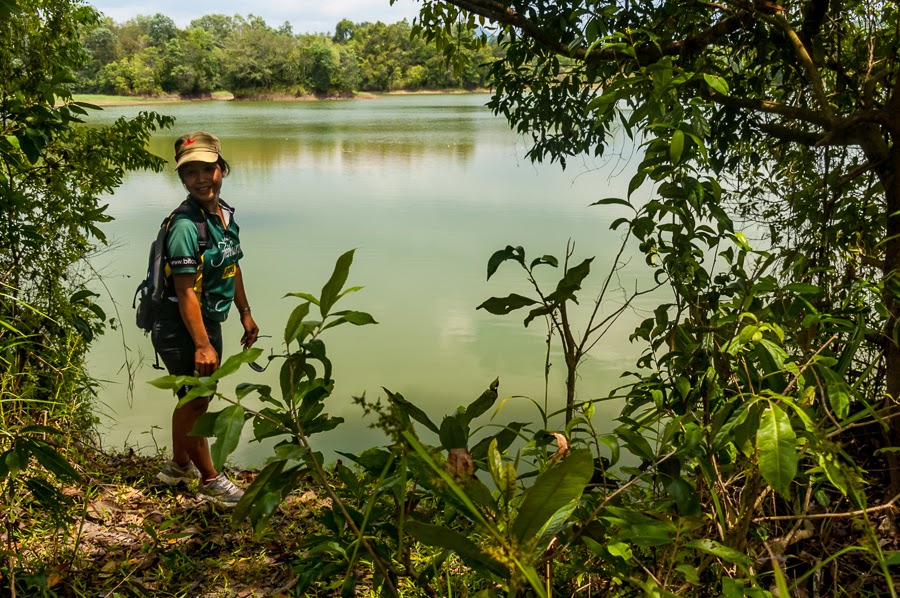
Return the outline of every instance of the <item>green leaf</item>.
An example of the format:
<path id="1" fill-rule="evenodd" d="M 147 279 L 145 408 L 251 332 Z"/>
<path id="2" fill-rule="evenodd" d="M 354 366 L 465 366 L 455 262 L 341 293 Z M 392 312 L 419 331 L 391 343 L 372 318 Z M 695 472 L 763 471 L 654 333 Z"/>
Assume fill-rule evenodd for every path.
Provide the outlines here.
<path id="1" fill-rule="evenodd" d="M 605 198 L 589 204 L 589 206 L 604 205 L 620 205 L 632 208 L 633 210 L 633 206 L 626 200 L 621 198 L 611 197 L 609 198 Z"/>
<path id="2" fill-rule="evenodd" d="M 442 446 L 447 450 L 455 448 L 467 448 L 469 431 L 467 422 L 460 421 L 463 419 L 458 415 L 445 416 L 440 426 L 439 435 Z"/>
<path id="3" fill-rule="evenodd" d="M 235 507 L 232 513 L 232 521 L 235 526 L 248 516 L 251 507 L 261 492 L 269 485 L 270 481 L 278 476 L 285 466 L 285 461 L 274 461 L 266 465 L 263 469 L 256 477 L 250 487 L 245 492 L 241 499 Z"/>
<path id="4" fill-rule="evenodd" d="M 483 309 L 495 315 L 504 315 L 528 305 L 532 305 L 538 302 L 534 300 L 517 294 L 511 294 L 505 298 L 495 297 L 490 298 L 475 309 Z"/>
<path id="5" fill-rule="evenodd" d="M 251 383 L 241 383 L 236 386 L 235 392 L 237 399 L 240 400 L 244 398 L 253 391 L 258 391 L 261 397 L 268 402 L 272 402 L 271 393 L 271 387 L 267 385 L 263 385 Z"/>
<path id="6" fill-rule="evenodd" d="M 428 524 L 414 520 L 409 520 L 405 527 L 415 539 L 423 544 L 453 551 L 469 566 L 476 569 L 486 569 L 502 579 L 508 579 L 509 572 L 502 564 L 491 556 L 483 552 L 472 542 L 466 537 L 456 531 L 446 527 Z"/>
<path id="7" fill-rule="evenodd" d="M 523 322 L 526 329 L 532 320 L 533 321 L 535 318 L 548 315 L 554 312 L 556 308 L 553 306 L 544 305 L 540 305 L 530 311 L 528 315 Z"/>
<path id="8" fill-rule="evenodd" d="M 830 407 L 839 421 L 843 420 L 848 416 L 851 396 L 851 389 L 843 377 L 829 368 L 822 367 L 817 369 L 822 375 L 825 380 L 825 385 Z"/>
<path id="9" fill-rule="evenodd" d="M 759 428 L 757 432 L 756 445 L 759 457 L 759 467 L 761 475 L 772 487 L 778 493 L 786 498 L 790 498 L 790 485 L 797 472 L 799 459 L 796 448 L 796 436 L 791 426 L 789 418 L 785 412 L 773 402 L 761 415 Z"/>
<path id="10" fill-rule="evenodd" d="M 679 514 L 686 516 L 699 516 L 701 513 L 701 506 L 699 498 L 693 487 L 685 480 L 681 477 L 672 479 L 665 485 L 667 493 L 675 501 Z"/>
<path id="11" fill-rule="evenodd" d="M 261 493 L 251 506 L 249 516 L 255 535 L 259 536 L 264 529 L 266 523 L 281 502 L 282 498 L 281 488 L 277 490 Z"/>
<path id="12" fill-rule="evenodd" d="M 330 278 L 322 288 L 319 304 L 320 311 L 323 318 L 328 314 L 347 280 L 349 274 L 349 270 L 352 263 L 355 250 L 350 250 L 340 256 L 337 261 L 333 272 Z"/>
<path id="13" fill-rule="evenodd" d="M 717 92 L 723 95 L 727 95 L 729 91 L 727 82 L 722 78 L 717 76 L 708 74 L 704 74 L 703 77 L 706 83 L 713 89 Z"/>
<path id="14" fill-rule="evenodd" d="M 543 265 L 549 265 L 554 268 L 558 267 L 558 261 L 556 257 L 551 255 L 545 255 L 540 257 L 533 260 L 530 265 L 530 269 L 534 269 L 536 266 Z"/>
<path id="15" fill-rule="evenodd" d="M 305 302 L 295 307 L 288 319 L 285 327 L 284 338 L 285 343 L 289 345 L 293 341 L 298 339 L 303 329 L 303 323 L 309 312 L 310 308 L 310 302 Z"/>
<path id="16" fill-rule="evenodd" d="M 585 449 L 579 449 L 571 452 L 567 458 L 544 471 L 526 492 L 518 514 L 511 527 L 511 532 L 520 544 L 532 541 L 555 513 L 571 502 L 578 500 L 593 474 L 594 465 L 592 453 Z"/>
<path id="17" fill-rule="evenodd" d="M 685 138 L 684 133 L 680 130 L 675 130 L 669 145 L 669 153 L 670 159 L 673 164 L 677 164 L 680 160 L 684 149 Z"/>
<path id="18" fill-rule="evenodd" d="M 286 297 L 295 297 L 303 299 L 308 302 L 319 306 L 319 299 L 312 295 L 308 293 L 302 292 L 297 293 L 289 293 L 283 296 Z"/>
<path id="19" fill-rule="evenodd" d="M 399 393 L 393 393 L 389 390 L 385 388 L 384 389 L 388 396 L 389 400 L 397 405 L 401 412 L 405 413 L 414 420 L 424 425 L 435 434 L 439 434 L 439 429 L 422 410 L 407 400 Z"/>
<path id="20" fill-rule="evenodd" d="M 81 476 L 68 462 L 64 457 L 51 446 L 42 440 L 34 439 L 27 441 L 31 452 L 42 466 L 61 480 L 68 482 L 77 482 L 81 480 Z"/>
<path id="21" fill-rule="evenodd" d="M 505 261 L 512 259 L 517 261 L 524 266 L 524 249 L 520 247 L 507 246 L 506 248 L 495 252 L 488 261 L 487 270 L 487 279 L 489 280 L 501 264 Z"/>
<path id="22" fill-rule="evenodd" d="M 236 448 L 239 442 L 245 419 L 245 409 L 238 405 L 231 405 L 223 410 L 216 419 L 214 430 L 216 440 L 210 448 L 210 453 L 216 470 L 221 471 L 227 458 Z"/>
<path id="23" fill-rule="evenodd" d="M 258 348 L 249 348 L 229 357 L 209 378 L 208 386 L 220 379 L 237 371 L 242 364 L 254 362 L 264 352 Z"/>
<path id="24" fill-rule="evenodd" d="M 590 272 L 590 265 L 594 258 L 592 257 L 584 260 L 579 264 L 567 270 L 564 276 L 557 285 L 556 291 L 546 297 L 547 302 L 562 302 L 570 299 L 574 299 L 574 293 L 581 289 L 581 284 Z"/>
<path id="25" fill-rule="evenodd" d="M 354 325 L 359 326 L 379 323 L 368 313 L 356 311 L 349 311 L 342 315 L 346 321 Z"/>
<path id="26" fill-rule="evenodd" d="M 489 386 L 477 399 L 467 406 L 465 413 L 466 425 L 474 419 L 487 412 L 496 401 L 498 397 L 497 391 L 499 384 L 499 378 L 496 378 Z"/>
<path id="27" fill-rule="evenodd" d="M 471 448 L 470 452 L 474 460 L 478 461 L 486 458 L 488 448 L 491 442 L 496 440 L 498 450 L 502 452 L 508 449 L 517 437 L 519 432 L 526 424 L 522 422 L 511 422 L 504 427 L 501 431 L 494 435 L 484 438 Z"/>
<path id="28" fill-rule="evenodd" d="M 20 12 L 21 10 L 17 4 L 17 0 L 0 0 L 0 18 L 7 19 L 11 14 Z"/>
<path id="29" fill-rule="evenodd" d="M 641 435 L 624 426 L 621 426 L 615 430 L 617 435 L 624 443 L 630 452 L 644 461 L 651 462 L 655 459 L 652 449 L 648 441 Z"/>

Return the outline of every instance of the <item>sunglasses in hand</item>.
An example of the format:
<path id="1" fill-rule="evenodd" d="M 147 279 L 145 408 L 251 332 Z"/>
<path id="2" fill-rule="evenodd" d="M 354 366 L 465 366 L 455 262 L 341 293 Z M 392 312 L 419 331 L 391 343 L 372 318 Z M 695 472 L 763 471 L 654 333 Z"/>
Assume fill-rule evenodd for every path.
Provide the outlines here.
<path id="1" fill-rule="evenodd" d="M 263 366 L 255 362 L 251 362 L 248 364 L 251 369 L 257 372 L 261 373 L 265 371 L 268 367 L 271 362 L 271 359 Z M 261 338 L 271 338 L 271 335 L 258 335 L 257 340 Z M 245 345 L 243 350 L 250 348 Z"/>

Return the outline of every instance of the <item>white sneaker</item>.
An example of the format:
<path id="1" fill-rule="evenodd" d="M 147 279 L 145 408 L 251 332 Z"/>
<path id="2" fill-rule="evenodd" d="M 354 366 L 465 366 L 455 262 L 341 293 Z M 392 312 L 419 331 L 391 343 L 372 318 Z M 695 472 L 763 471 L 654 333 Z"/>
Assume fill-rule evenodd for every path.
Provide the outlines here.
<path id="1" fill-rule="evenodd" d="M 199 471 L 192 462 L 183 467 L 170 460 L 165 462 L 161 470 L 157 473 L 156 477 L 167 485 L 174 486 L 180 483 L 188 484 L 193 481 L 202 478 Z"/>
<path id="2" fill-rule="evenodd" d="M 227 478 L 224 473 L 220 473 L 215 479 L 205 484 L 201 482 L 198 493 L 202 497 L 223 507 L 234 507 L 240 500 L 244 493 L 244 490 L 240 488 Z"/>

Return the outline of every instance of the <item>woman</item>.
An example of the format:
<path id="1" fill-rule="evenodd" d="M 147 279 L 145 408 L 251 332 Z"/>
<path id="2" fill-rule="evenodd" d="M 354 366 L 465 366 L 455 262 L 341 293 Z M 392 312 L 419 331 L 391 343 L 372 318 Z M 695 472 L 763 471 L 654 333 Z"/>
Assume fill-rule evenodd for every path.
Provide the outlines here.
<path id="1" fill-rule="evenodd" d="M 232 303 L 237 307 L 244 332 L 240 343 L 248 348 L 256 342 L 259 330 L 252 316 L 238 262 L 243 255 L 240 248 L 239 229 L 233 218 L 234 210 L 219 198 L 222 180 L 231 170 L 221 155 L 219 139 L 210 134 L 198 131 L 181 136 L 175 143 L 176 168 L 182 183 L 188 192 L 187 204 L 194 213 L 194 217 L 180 212 L 171 220 L 166 241 L 168 302 L 151 333 L 152 342 L 170 374 L 209 376 L 219 367 L 222 351 L 221 323 L 226 319 Z M 206 437 L 189 435 L 198 419 L 207 411 L 209 398 L 198 398 L 175 410 L 172 417 L 173 457 L 156 476 L 169 485 L 199 479 L 199 494 L 223 506 L 234 506 L 240 499 L 244 492 L 214 467 Z M 201 254 L 197 221 L 206 222 L 207 248 Z M 177 394 L 182 398 L 188 390 L 184 387 Z"/>

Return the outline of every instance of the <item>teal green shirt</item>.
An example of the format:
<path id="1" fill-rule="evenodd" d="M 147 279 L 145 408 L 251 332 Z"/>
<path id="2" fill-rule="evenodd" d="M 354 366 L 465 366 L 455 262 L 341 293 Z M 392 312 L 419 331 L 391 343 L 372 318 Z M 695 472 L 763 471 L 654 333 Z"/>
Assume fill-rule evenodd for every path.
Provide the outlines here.
<path id="1" fill-rule="evenodd" d="M 228 223 L 227 228 L 218 215 L 205 212 L 208 232 L 208 249 L 200 256 L 197 226 L 188 215 L 178 214 L 170 225 L 166 243 L 169 274 L 196 274 L 194 289 L 199 295 L 202 316 L 221 322 L 226 319 L 235 294 L 235 279 L 239 260 L 243 257 L 239 237 L 239 228 L 234 219 L 234 209 L 220 200 L 221 209 Z"/>

